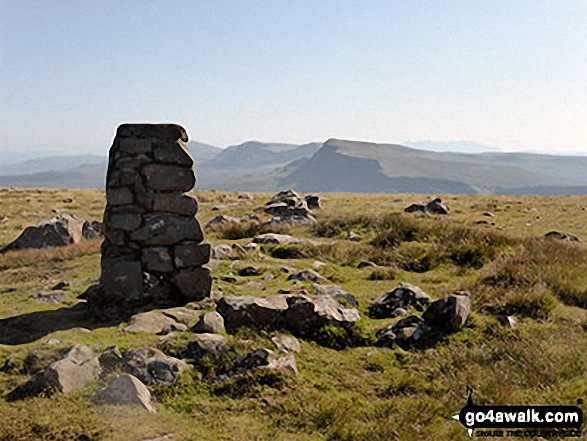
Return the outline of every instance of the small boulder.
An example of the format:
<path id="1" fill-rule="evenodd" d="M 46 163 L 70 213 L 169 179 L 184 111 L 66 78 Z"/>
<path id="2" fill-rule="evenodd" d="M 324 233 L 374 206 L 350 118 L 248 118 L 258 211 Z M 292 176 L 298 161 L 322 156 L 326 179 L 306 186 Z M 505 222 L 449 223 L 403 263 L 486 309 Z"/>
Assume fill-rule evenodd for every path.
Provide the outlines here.
<path id="1" fill-rule="evenodd" d="M 289 352 L 291 351 L 299 353 L 301 352 L 301 346 L 299 342 L 295 337 L 279 334 L 272 336 L 271 340 L 278 350 L 284 352 Z"/>
<path id="2" fill-rule="evenodd" d="M 369 261 L 368 261 L 361 261 L 357 266 L 358 269 L 369 268 L 374 268 L 378 266 L 373 262 Z"/>
<path id="3" fill-rule="evenodd" d="M 308 208 L 311 210 L 317 209 L 321 209 L 321 203 L 320 199 L 318 195 L 306 195 L 304 199 L 306 203 Z"/>
<path id="4" fill-rule="evenodd" d="M 213 246 L 212 249 L 212 259 L 224 260 L 229 259 L 231 258 L 232 254 L 232 247 L 228 245 L 224 244 L 218 244 L 220 245 Z"/>
<path id="5" fill-rule="evenodd" d="M 260 244 L 271 244 L 290 245 L 294 245 L 303 243 L 304 241 L 293 237 L 289 235 L 271 233 L 268 233 L 257 236 L 253 239 L 253 243 Z"/>
<path id="6" fill-rule="evenodd" d="M 67 214 L 63 214 L 43 221 L 34 226 L 27 227 L 16 240 L 11 243 L 1 250 L 0 253 L 13 250 L 28 249 L 49 249 L 68 245 L 78 243 L 82 236 L 82 229 L 84 221 L 76 216 Z"/>
<path id="7" fill-rule="evenodd" d="M 258 297 L 252 296 L 225 296 L 217 302 L 217 311 L 223 318 L 228 332 L 241 327 L 266 328 L 273 328 L 277 329 L 282 325 L 283 321 L 282 313 L 287 309 L 288 305 L 285 296 L 279 295 L 277 296 Z"/>
<path id="8" fill-rule="evenodd" d="M 455 332 L 463 326 L 470 312 L 471 304 L 470 293 L 465 291 L 456 291 L 446 298 L 440 299 L 432 302 L 428 308 L 424 313 L 422 317 L 431 327 L 442 332 Z"/>
<path id="9" fill-rule="evenodd" d="M 250 266 L 243 268 L 238 271 L 238 275 L 242 277 L 248 277 L 261 275 L 258 269 L 254 267 Z"/>
<path id="10" fill-rule="evenodd" d="M 177 322 L 173 319 L 159 312 L 149 311 L 150 312 L 140 313 L 132 316 L 127 327 L 123 330 L 128 333 L 151 333 L 156 334 L 161 332 L 166 327 L 170 325 L 177 325 Z"/>
<path id="11" fill-rule="evenodd" d="M 230 349 L 226 342 L 226 338 L 221 335 L 209 333 L 202 333 L 196 335 L 195 339 L 188 343 L 187 347 L 184 354 L 184 358 L 200 359 L 206 356 L 216 359 L 221 358 Z"/>
<path id="12" fill-rule="evenodd" d="M 442 215 L 446 215 L 450 214 L 450 211 L 447 206 L 445 206 L 440 198 L 435 198 L 435 199 L 427 203 L 425 209 L 426 212 L 432 214 Z"/>
<path id="13" fill-rule="evenodd" d="M 554 239 L 562 241 L 576 242 L 578 243 L 582 241 L 577 237 L 573 235 L 567 233 L 563 233 L 556 231 L 551 231 L 544 236 L 549 239 Z"/>
<path id="14" fill-rule="evenodd" d="M 207 312 L 202 315 L 197 323 L 193 327 L 190 331 L 197 333 L 207 333 L 214 334 L 221 333 L 225 331 L 224 324 L 224 320 L 222 316 L 217 312 Z"/>
<path id="15" fill-rule="evenodd" d="M 96 395 L 93 400 L 96 404 L 119 405 L 128 405 L 137 406 L 151 412 L 157 412 L 151 401 L 151 394 L 145 385 L 137 378 L 129 374 L 125 374 L 115 378 L 107 387 Z"/>
<path id="16" fill-rule="evenodd" d="M 176 358 L 167 356 L 162 352 L 154 348 L 142 347 L 143 348 L 130 349 L 124 353 L 123 364 L 123 370 L 128 373 L 136 377 L 146 384 L 161 385 L 170 385 L 174 383 L 182 372 L 187 368 L 187 364 L 183 361 Z"/>
<path id="17" fill-rule="evenodd" d="M 6 396 L 7 401 L 13 401 L 32 396 L 45 396 L 50 395 L 55 391 L 66 393 L 85 387 L 89 382 L 97 378 L 101 371 L 100 364 L 98 359 L 87 345 L 78 344 L 67 353 L 64 358 L 53 363 L 35 374 L 24 384 L 18 387 L 11 392 Z"/>
<path id="18" fill-rule="evenodd" d="M 212 219 L 206 224 L 205 229 L 208 230 L 212 229 L 217 226 L 232 225 L 238 224 L 241 220 L 239 218 L 228 216 L 220 215 L 218 216 L 217 216 Z"/>
<path id="19" fill-rule="evenodd" d="M 287 280 L 296 280 L 303 281 L 305 280 L 315 282 L 321 282 L 327 280 L 312 269 L 307 268 L 297 273 L 290 275 Z"/>
<path id="20" fill-rule="evenodd" d="M 423 311 L 425 306 L 427 306 L 430 300 L 430 296 L 423 291 L 418 287 L 409 283 L 402 282 L 392 291 L 382 295 L 375 299 L 369 307 L 369 316 L 373 318 L 387 318 L 392 317 L 392 313 L 399 308 L 409 311 L 412 307 L 419 311 Z"/>

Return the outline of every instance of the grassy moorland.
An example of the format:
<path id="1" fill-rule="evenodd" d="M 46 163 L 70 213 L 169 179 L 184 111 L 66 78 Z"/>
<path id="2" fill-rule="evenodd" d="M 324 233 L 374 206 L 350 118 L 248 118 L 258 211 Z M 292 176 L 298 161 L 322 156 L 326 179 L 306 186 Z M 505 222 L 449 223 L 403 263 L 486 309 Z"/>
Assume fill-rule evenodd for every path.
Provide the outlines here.
<path id="1" fill-rule="evenodd" d="M 152 390 L 158 413 L 152 414 L 129 408 L 90 405 L 90 398 L 101 385 L 97 383 L 71 395 L 56 394 L 50 398 L 33 398 L 9 404 L 0 398 L 0 440 L 140 440 L 173 435 L 173 440 L 351 440 L 466 439 L 466 430 L 450 418 L 466 403 L 465 385 L 473 386 L 477 404 L 573 404 L 587 396 L 587 246 L 545 239 L 544 234 L 552 230 L 571 233 L 587 241 L 587 197 L 448 196 L 443 199 L 453 212 L 448 217 L 402 213 L 406 205 L 426 199 L 421 195 L 325 194 L 316 226 L 267 228 L 251 223 L 218 228 L 205 234 L 209 243 L 248 243 L 254 234 L 275 231 L 315 240 L 315 245 L 267 246 L 238 260 L 224 260 L 214 264 L 213 276 L 232 275 L 238 283 L 214 282 L 227 295 L 271 295 L 282 289 L 312 289 L 310 282 L 294 286 L 281 267 L 303 269 L 323 261 L 319 273 L 358 298 L 361 318 L 354 341 L 340 335 L 323 342 L 302 341 L 302 353 L 295 355 L 300 373 L 296 378 L 259 379 L 221 386 L 212 380 L 187 373 L 174 386 Z M 471 291 L 473 308 L 464 328 L 429 348 L 411 351 L 374 347 L 375 333 L 395 319 L 373 320 L 365 315 L 370 301 L 403 281 L 416 284 L 436 300 L 458 289 Z M 28 297 L 48 290 L 60 280 L 69 280 L 68 302 L 72 302 L 99 274 L 100 240 L 89 240 L 61 249 L 16 251 L 0 255 L 0 319 L 43 310 L 59 309 L 65 305 L 47 306 Z M 97 352 L 115 344 L 122 350 L 139 346 L 154 346 L 159 336 L 123 333 L 124 323 L 90 330 L 80 326 L 56 332 L 24 345 L 0 345 L 0 366 L 8 358 L 18 366 L 14 373 L 0 373 L 0 393 L 2 397 L 75 343 L 86 343 Z M 0 225 L 0 247 L 10 243 L 24 228 L 63 210 L 91 220 L 100 219 L 106 202 L 102 191 L 0 189 L 0 215 L 7 217 Z M 262 208 L 270 194 L 254 194 L 254 200 L 238 200 L 235 192 L 197 192 L 200 203 L 198 218 L 203 225 L 218 214 L 242 217 L 253 213 L 266 220 Z M 237 352 L 271 346 L 268 333 L 244 330 L 227 338 Z M 514 329 L 504 328 L 497 319 L 505 314 L 517 316 L 519 323 Z M 255 277 L 238 277 L 237 270 L 254 264 L 263 273 Z M 356 269 L 358 262 L 372 260 L 379 267 Z M 361 236 L 357 243 L 347 240 L 350 230 Z M 496 225 L 476 225 L 482 219 Z M 262 278 L 267 272 L 275 277 L 269 281 Z"/>

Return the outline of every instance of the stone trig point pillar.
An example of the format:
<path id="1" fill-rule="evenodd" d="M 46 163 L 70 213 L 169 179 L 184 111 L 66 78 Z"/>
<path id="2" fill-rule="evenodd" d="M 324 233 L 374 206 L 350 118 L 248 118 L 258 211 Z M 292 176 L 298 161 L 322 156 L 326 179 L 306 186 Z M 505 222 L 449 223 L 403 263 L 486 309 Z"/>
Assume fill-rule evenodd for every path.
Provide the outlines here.
<path id="1" fill-rule="evenodd" d="M 198 208 L 197 200 L 185 194 L 195 186 L 195 176 L 192 168 L 194 163 L 186 147 L 188 137 L 184 128 L 174 124 L 124 124 L 119 127 L 109 154 L 106 190 L 107 205 L 104 214 L 104 240 L 102 248 L 100 288 L 87 300 L 107 316 L 123 316 L 140 309 L 180 305 L 210 296 L 211 276 L 209 270 L 201 267 L 210 259 L 210 245 L 202 244 L 203 234 L 195 215 Z"/>

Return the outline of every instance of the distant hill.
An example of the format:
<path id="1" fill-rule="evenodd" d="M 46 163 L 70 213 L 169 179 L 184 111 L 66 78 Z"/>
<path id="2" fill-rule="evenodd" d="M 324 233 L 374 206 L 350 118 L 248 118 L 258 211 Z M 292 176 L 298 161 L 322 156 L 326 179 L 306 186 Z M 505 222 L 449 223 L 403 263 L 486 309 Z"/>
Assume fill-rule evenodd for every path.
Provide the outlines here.
<path id="1" fill-rule="evenodd" d="M 41 172 L 65 170 L 77 167 L 83 164 L 92 164 L 103 163 L 106 158 L 100 155 L 86 154 L 82 155 L 61 155 L 42 157 L 27 160 L 20 162 L 0 165 L 0 176 L 20 175 L 37 173 Z"/>
<path id="2" fill-rule="evenodd" d="M 519 189 L 527 194 L 539 193 L 546 187 L 558 187 L 558 192 L 574 194 L 587 184 L 587 175 L 582 171 L 587 169 L 587 158 L 515 153 L 466 154 L 449 152 L 432 152 L 391 144 L 380 144 L 331 139 L 311 158 L 286 166 L 282 171 L 284 177 L 279 181 L 280 187 L 294 187 L 304 191 L 331 191 L 451 193 L 455 194 L 499 192 L 503 194 L 514 193 Z"/>
<path id="3" fill-rule="evenodd" d="M 569 156 L 523 153 L 488 152 L 478 153 L 441 152 L 417 149 L 396 144 L 379 144 L 347 140 L 331 139 L 323 143 L 312 143 L 299 145 L 251 141 L 224 149 L 201 143 L 191 142 L 187 145 L 196 162 L 197 189 L 239 190 L 248 191 L 272 191 L 290 187 L 307 192 L 432 193 L 461 194 L 490 193 L 520 195 L 562 195 L 587 194 L 587 156 Z M 0 186 L 79 188 L 104 188 L 106 158 L 93 155 L 80 155 L 60 159 L 42 158 L 10 166 L 0 178 Z M 90 163 L 78 164 L 86 158 Z"/>
<path id="4" fill-rule="evenodd" d="M 55 170 L 30 174 L 7 176 L 0 176 L 0 186 L 5 187 L 44 188 L 70 188 L 74 189 L 97 188 L 104 188 L 107 165 L 107 161 L 103 160 L 101 163 L 89 164 L 85 164 L 65 170 Z"/>
<path id="5" fill-rule="evenodd" d="M 300 158 L 309 157 L 317 151 L 323 145 L 320 143 L 312 143 L 301 145 L 284 144 L 274 143 L 263 143 L 255 141 L 251 141 L 238 145 L 230 146 L 223 150 L 213 159 L 206 164 L 207 167 L 219 169 L 232 169 L 236 168 L 251 169 L 269 165 L 282 165 Z"/>
<path id="6" fill-rule="evenodd" d="M 497 147 L 475 142 L 467 141 L 439 141 L 425 140 L 423 141 L 407 141 L 403 143 L 403 145 L 417 149 L 438 152 L 446 152 L 467 153 L 471 154 L 476 153 L 492 152 L 501 151 L 501 149 Z"/>
<path id="7" fill-rule="evenodd" d="M 201 163 L 209 161 L 215 158 L 223 149 L 219 147 L 195 141 L 189 141 L 187 145 L 189 151 L 191 155 L 197 163 Z"/>

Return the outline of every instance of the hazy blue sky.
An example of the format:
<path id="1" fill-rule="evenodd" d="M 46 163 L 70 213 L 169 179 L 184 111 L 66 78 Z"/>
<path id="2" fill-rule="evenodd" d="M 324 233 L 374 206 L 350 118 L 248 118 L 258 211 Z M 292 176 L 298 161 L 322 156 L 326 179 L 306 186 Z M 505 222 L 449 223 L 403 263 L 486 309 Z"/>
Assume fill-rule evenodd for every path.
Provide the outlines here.
<path id="1" fill-rule="evenodd" d="M 513 150 L 587 151 L 587 1 L 579 0 L 392 1 L 298 0 L 122 1 L 0 0 L 0 151 L 42 149 L 106 153 L 119 122 L 179 122 L 186 127 L 191 139 L 223 146 L 253 139 L 301 143 L 334 137 L 389 142 L 412 140 L 470 140 Z"/>

